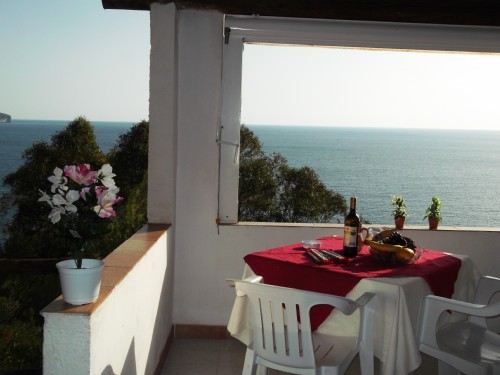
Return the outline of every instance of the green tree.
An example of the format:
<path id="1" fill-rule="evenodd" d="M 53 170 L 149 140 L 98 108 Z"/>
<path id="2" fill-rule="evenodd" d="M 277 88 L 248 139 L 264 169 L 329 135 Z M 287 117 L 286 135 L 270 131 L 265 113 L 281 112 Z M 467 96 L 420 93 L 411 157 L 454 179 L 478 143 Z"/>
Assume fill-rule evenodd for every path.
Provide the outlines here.
<path id="1" fill-rule="evenodd" d="M 309 167 L 296 168 L 289 166 L 285 157 L 278 153 L 268 155 L 263 151 L 261 142 L 249 128 L 242 125 L 240 133 L 240 165 L 239 188 L 239 220 L 242 221 L 320 223 L 339 222 L 343 219 L 347 209 L 347 204 L 345 199 L 342 195 L 327 188 L 315 172 Z"/>
<path id="2" fill-rule="evenodd" d="M 55 167 L 63 168 L 67 164 L 87 163 L 96 166 L 100 166 L 108 161 L 99 147 L 96 140 L 92 125 L 83 117 L 79 117 L 68 124 L 66 128 L 52 136 L 50 144 L 46 142 L 37 142 L 23 152 L 25 163 L 14 172 L 5 177 L 4 184 L 10 185 L 10 191 L 1 197 L 4 206 L 10 205 L 18 208 L 7 230 L 7 239 L 4 246 L 5 256 L 9 258 L 39 258 L 62 257 L 67 256 L 68 243 L 65 237 L 61 237 L 54 229 L 53 225 L 47 218 L 48 214 L 46 206 L 39 203 L 39 189 L 45 189 L 51 185 L 46 179 L 52 175 Z"/>
<path id="3" fill-rule="evenodd" d="M 103 242 L 94 247 L 92 256 L 104 257 L 117 246 L 142 226 L 146 221 L 147 164 L 148 156 L 148 122 L 144 121 L 135 125 L 126 133 L 120 136 L 118 143 L 106 157 L 97 143 L 92 125 L 84 117 L 79 117 L 67 125 L 67 127 L 53 136 L 50 145 L 46 142 L 37 142 L 23 153 L 25 163 L 14 172 L 5 177 L 4 183 L 12 189 L 1 198 L 4 207 L 13 206 L 18 209 L 6 231 L 8 235 L 4 249 L 5 256 L 12 258 L 57 258 L 67 256 L 68 238 L 59 234 L 47 217 L 47 207 L 39 202 L 39 189 L 47 189 L 51 185 L 46 179 L 52 174 L 55 167 L 63 168 L 67 164 L 87 163 L 97 168 L 108 162 L 112 165 L 116 183 L 124 200 L 123 204 L 116 205 L 117 216 L 112 220 L 111 228 Z"/>
<path id="4" fill-rule="evenodd" d="M 147 210 L 148 152 L 149 122 L 143 121 L 132 127 L 130 131 L 120 136 L 119 140 L 116 146 L 112 148 L 108 155 L 109 162 L 113 166 L 113 170 L 116 175 L 115 179 L 116 185 L 120 187 L 120 195 L 124 197 L 124 204 L 116 207 L 118 220 L 113 221 L 107 241 L 113 241 L 112 248 L 116 247 L 119 243 L 123 242 L 147 222 Z"/>
<path id="5" fill-rule="evenodd" d="M 12 188 L 0 198 L 1 208 L 5 212 L 13 207 L 17 209 L 7 230 L 7 239 L 1 256 L 5 258 L 54 258 L 66 257 L 69 244 L 66 239 L 58 235 L 53 224 L 47 219 L 48 213 L 46 207 L 38 202 L 39 194 L 38 189 L 47 189 L 51 186 L 47 179 L 52 174 L 55 167 L 61 168 L 68 164 L 87 163 L 97 167 L 110 161 L 116 175 L 115 180 L 125 201 L 115 207 L 117 215 L 111 223 L 108 233 L 98 245 L 94 247 L 92 256 L 104 257 L 146 223 L 146 209 L 148 142 L 148 123 L 144 121 L 133 126 L 130 131 L 121 136 L 117 144 L 106 157 L 97 144 L 92 125 L 84 117 L 78 117 L 64 129 L 53 136 L 50 144 L 46 142 L 36 142 L 23 153 L 24 164 L 4 179 L 4 184 Z M 60 293 L 57 273 L 46 275 L 20 274 L 0 274 L 0 354 L 0 370 L 5 370 L 28 368 L 40 368 L 42 359 L 42 320 L 39 311 Z"/>
<path id="6" fill-rule="evenodd" d="M 113 167 L 114 173 L 116 173 L 115 181 L 120 190 L 122 195 L 127 196 L 129 191 L 139 185 L 147 172 L 148 164 L 148 149 L 149 123 L 146 121 L 142 121 L 136 124 L 126 133 L 121 135 L 116 145 L 108 152 L 108 160 Z"/>

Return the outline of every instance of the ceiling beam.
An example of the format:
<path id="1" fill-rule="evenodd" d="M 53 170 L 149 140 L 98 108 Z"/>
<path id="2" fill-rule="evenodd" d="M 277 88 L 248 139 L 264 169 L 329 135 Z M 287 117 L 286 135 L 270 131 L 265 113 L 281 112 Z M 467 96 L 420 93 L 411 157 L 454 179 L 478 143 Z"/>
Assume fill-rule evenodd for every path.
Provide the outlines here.
<path id="1" fill-rule="evenodd" d="M 152 3 L 175 3 L 178 9 L 197 9 L 212 10 L 227 14 L 273 16 L 277 17 L 312 18 L 369 21 L 423 23 L 486 26 L 500 26 L 500 1 L 494 0 L 253 0 L 120 0 L 102 0 L 103 8 L 111 9 L 149 10 Z"/>

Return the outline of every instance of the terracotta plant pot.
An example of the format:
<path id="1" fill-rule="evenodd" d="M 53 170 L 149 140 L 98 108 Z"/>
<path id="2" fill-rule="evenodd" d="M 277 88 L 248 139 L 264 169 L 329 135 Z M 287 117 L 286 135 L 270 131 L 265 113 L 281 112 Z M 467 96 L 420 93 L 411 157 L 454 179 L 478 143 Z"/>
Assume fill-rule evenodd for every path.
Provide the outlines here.
<path id="1" fill-rule="evenodd" d="M 405 218 L 406 217 L 399 217 L 395 219 L 395 225 L 396 229 L 400 230 L 404 228 Z"/>
<path id="2" fill-rule="evenodd" d="M 438 228 L 439 220 L 437 219 L 430 218 L 428 219 L 429 223 L 429 229 L 432 230 L 436 230 Z"/>

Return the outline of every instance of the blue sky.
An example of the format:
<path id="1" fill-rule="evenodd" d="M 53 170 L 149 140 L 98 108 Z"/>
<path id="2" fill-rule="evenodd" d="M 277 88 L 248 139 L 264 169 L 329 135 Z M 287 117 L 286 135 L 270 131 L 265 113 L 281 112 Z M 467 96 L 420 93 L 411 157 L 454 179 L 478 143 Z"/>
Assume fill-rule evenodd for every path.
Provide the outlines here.
<path id="1" fill-rule="evenodd" d="M 401 52 L 326 48 L 250 46 L 245 49 L 242 116 L 242 122 L 249 124 L 273 124 L 341 126 L 418 127 L 480 129 L 500 129 L 500 107 L 497 93 L 500 86 L 500 55 L 485 55 Z M 138 121 L 148 119 L 149 85 L 150 29 L 149 11 L 104 10 L 100 0 L 0 0 L 0 111 L 19 119 L 71 120 L 82 114 L 92 121 Z"/>
<path id="2" fill-rule="evenodd" d="M 0 110 L 18 119 L 70 120 L 81 115 L 92 121 L 124 121 L 137 122 L 148 118 L 150 33 L 149 11 L 103 10 L 101 0 L 0 0 Z"/>

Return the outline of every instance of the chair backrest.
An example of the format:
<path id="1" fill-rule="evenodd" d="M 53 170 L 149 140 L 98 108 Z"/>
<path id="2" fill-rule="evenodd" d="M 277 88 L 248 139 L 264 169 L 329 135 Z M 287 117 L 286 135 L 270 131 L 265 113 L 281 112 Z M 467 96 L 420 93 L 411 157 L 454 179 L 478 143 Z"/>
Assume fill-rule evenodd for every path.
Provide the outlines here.
<path id="1" fill-rule="evenodd" d="M 498 302 L 498 294 L 500 294 L 500 279 L 495 277 L 487 276 L 482 276 L 479 280 L 476 289 L 474 301 L 475 304 L 484 305 L 488 305 L 492 303 L 492 297 L 495 296 L 495 302 Z M 472 322 L 472 323 L 487 327 L 487 318 L 480 316 L 469 316 L 468 320 Z"/>
<path id="2" fill-rule="evenodd" d="M 500 302 L 490 303 L 491 298 L 500 290 L 500 279 L 483 275 L 479 281 L 474 302 L 471 303 L 430 295 L 422 299 L 420 310 L 417 336 L 419 343 L 419 347 L 421 351 L 436 358 L 440 361 L 440 368 L 445 369 L 450 367 L 465 374 L 487 374 L 500 373 L 499 355 L 500 351 L 500 337 L 487 329 L 486 318 L 490 318 L 500 316 Z M 445 316 L 451 321 L 444 325 L 440 320 L 444 312 L 455 312 L 467 316 L 467 320 L 461 319 L 454 319 L 449 315 Z"/>
<path id="3" fill-rule="evenodd" d="M 316 368 L 309 312 L 312 306 L 320 304 L 325 304 L 333 306 L 349 316 L 359 307 L 357 303 L 349 299 L 336 296 L 263 284 L 258 284 L 241 280 L 235 282 L 236 290 L 245 293 L 250 303 L 253 326 L 253 339 L 252 348 L 256 354 L 265 360 L 285 366 L 300 368 Z"/>

